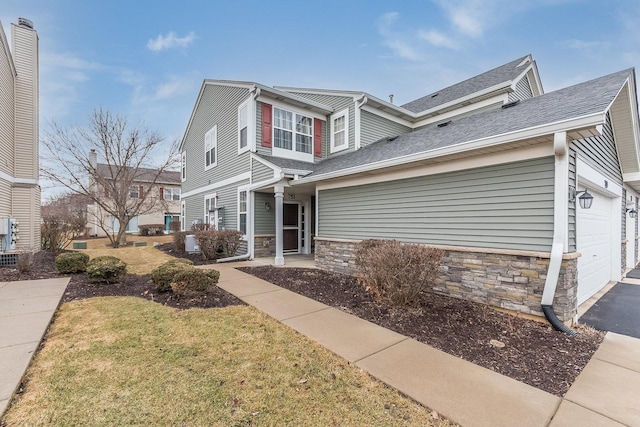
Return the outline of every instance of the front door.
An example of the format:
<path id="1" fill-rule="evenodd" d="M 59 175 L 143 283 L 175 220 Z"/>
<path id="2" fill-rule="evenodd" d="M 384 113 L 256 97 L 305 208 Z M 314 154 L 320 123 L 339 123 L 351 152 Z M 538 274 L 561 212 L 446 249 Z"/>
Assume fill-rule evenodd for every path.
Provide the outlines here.
<path id="1" fill-rule="evenodd" d="M 299 253 L 300 231 L 299 203 L 285 203 L 283 206 L 283 253 Z"/>

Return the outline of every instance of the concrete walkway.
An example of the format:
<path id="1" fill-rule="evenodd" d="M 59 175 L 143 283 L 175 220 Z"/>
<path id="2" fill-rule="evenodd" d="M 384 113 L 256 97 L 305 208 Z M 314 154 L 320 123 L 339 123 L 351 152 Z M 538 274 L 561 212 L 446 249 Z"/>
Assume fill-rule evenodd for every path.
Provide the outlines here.
<path id="1" fill-rule="evenodd" d="M 384 382 L 428 407 L 464 426 L 623 426 L 640 426 L 640 340 L 608 332 L 602 345 L 577 379 L 564 398 L 558 397 L 438 350 L 424 344 L 239 271 L 234 267 L 264 265 L 251 261 L 247 262 L 212 266 L 221 272 L 219 286 L 246 302 L 310 338 Z"/>
<path id="2" fill-rule="evenodd" d="M 70 278 L 58 278 L 41 280 L 4 282 L 0 282 L 0 417 L 3 414 L 13 394 L 19 385 L 24 374 L 48 327 L 65 291 Z"/>

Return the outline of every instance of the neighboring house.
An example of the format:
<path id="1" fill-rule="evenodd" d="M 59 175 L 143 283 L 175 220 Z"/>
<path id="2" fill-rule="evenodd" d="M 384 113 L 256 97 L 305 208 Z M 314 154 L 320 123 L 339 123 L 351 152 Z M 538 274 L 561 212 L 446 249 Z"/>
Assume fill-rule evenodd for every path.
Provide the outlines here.
<path id="1" fill-rule="evenodd" d="M 126 229 L 126 233 L 138 233 L 140 225 L 163 224 L 166 234 L 170 231 L 170 223 L 180 221 L 180 171 L 163 171 L 156 179 L 157 171 L 150 169 L 138 168 L 137 177 L 134 184 L 129 187 L 128 196 L 132 204 L 146 195 L 147 199 L 139 214 L 131 218 Z M 103 210 L 96 203 L 88 206 L 87 212 L 88 230 L 89 235 L 101 237 L 106 236 L 105 229 L 111 234 L 119 231 L 120 224 L 118 220 Z M 96 162 L 95 152 L 91 152 L 91 161 L 95 163 L 100 182 L 111 180 L 112 174 L 109 165 Z M 96 194 L 109 200 L 109 190 L 103 186 L 95 189 Z"/>
<path id="2" fill-rule="evenodd" d="M 542 315 L 544 309 L 564 322 L 576 317 L 577 306 L 638 262 L 637 218 L 640 171 L 635 73 L 632 68 L 544 95 L 534 59 L 529 55 L 400 106 L 361 92 L 262 86 L 258 83 L 204 80 L 182 142 L 182 226 L 201 220 L 222 228 L 239 229 L 246 235 L 243 250 L 251 257 L 274 256 L 276 264 L 283 264 L 288 253 L 314 254 L 318 267 L 351 274 L 355 273 L 354 244 L 366 238 L 383 238 L 431 245 L 445 249 L 444 265 L 434 289 L 439 292 L 533 315 Z M 593 196 L 591 209 L 580 208 L 578 200 Z"/>
<path id="3" fill-rule="evenodd" d="M 40 247 L 40 220 L 39 151 L 39 89 L 38 36 L 29 20 L 19 18 L 18 24 L 12 24 L 11 29 L 12 45 L 10 50 L 2 25 L 0 23 L 0 265 L 15 262 L 15 255 L 11 255 L 11 251 L 38 251 Z"/>

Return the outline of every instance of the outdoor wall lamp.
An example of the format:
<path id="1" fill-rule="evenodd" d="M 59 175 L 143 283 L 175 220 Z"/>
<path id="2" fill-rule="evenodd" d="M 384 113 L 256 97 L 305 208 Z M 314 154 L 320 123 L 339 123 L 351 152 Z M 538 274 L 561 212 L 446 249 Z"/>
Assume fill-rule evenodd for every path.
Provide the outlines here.
<path id="1" fill-rule="evenodd" d="M 593 197 L 586 189 L 577 193 L 575 187 L 571 186 L 569 188 L 569 201 L 574 203 L 576 196 L 580 195 L 578 198 L 579 204 L 582 209 L 590 209 L 592 205 L 593 201 Z"/>
<path id="2" fill-rule="evenodd" d="M 264 204 L 265 210 L 269 211 L 271 208 L 271 206 L 269 202 L 265 202 Z"/>
<path id="3" fill-rule="evenodd" d="M 635 208 L 629 209 L 627 207 L 626 212 L 628 212 L 630 218 L 637 218 L 638 213 L 636 209 Z"/>

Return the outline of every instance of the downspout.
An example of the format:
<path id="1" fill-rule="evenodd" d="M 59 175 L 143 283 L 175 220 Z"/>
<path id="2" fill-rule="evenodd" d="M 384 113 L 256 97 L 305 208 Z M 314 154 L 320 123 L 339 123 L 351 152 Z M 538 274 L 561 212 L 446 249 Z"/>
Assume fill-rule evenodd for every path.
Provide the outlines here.
<path id="1" fill-rule="evenodd" d="M 246 253 L 246 254 L 230 257 L 217 259 L 215 263 L 220 263 L 229 262 L 247 259 L 250 259 L 251 254 L 250 253 Z"/>
<path id="2" fill-rule="evenodd" d="M 549 266 L 541 301 L 541 308 L 546 318 L 555 330 L 561 331 L 573 336 L 578 335 L 558 319 L 553 308 L 553 302 L 563 259 L 564 250 L 568 239 L 567 227 L 568 205 L 568 147 L 566 131 L 554 134 L 555 171 L 554 186 L 554 227 L 553 240 Z"/>

